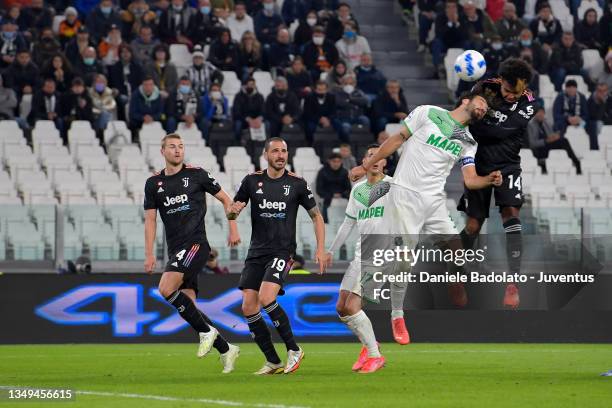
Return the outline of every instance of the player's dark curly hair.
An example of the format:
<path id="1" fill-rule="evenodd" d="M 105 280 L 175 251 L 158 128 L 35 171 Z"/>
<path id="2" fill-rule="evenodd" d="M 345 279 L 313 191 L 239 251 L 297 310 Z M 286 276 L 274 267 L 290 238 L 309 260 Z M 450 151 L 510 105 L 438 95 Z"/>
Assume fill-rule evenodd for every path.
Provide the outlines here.
<path id="1" fill-rule="evenodd" d="M 466 91 L 461 94 L 457 100 L 454 107 L 456 108 L 460 106 L 462 104 L 462 100 L 467 99 L 471 101 L 473 99 L 478 96 L 483 97 L 489 104 L 489 99 L 485 94 L 482 87 L 481 83 L 479 81 L 470 91 Z"/>
<path id="2" fill-rule="evenodd" d="M 500 64 L 498 73 L 500 77 L 515 88 L 519 80 L 523 80 L 528 85 L 531 81 L 533 76 L 532 71 L 528 63 L 523 60 L 516 58 L 508 58 Z"/>

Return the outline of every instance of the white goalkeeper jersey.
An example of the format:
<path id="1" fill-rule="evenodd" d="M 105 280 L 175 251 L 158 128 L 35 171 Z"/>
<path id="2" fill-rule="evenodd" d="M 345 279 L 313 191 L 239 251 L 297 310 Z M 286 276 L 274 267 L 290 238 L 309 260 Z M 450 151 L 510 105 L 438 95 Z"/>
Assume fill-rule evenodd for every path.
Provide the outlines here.
<path id="1" fill-rule="evenodd" d="M 464 166 L 474 165 L 477 144 L 468 129 L 452 118 L 447 110 L 432 105 L 420 105 L 404 119 L 403 123 L 411 134 L 410 138 L 405 142 L 393 178 L 392 183 L 423 194 L 432 195 L 443 195 L 445 182 L 454 164 L 459 161 Z"/>

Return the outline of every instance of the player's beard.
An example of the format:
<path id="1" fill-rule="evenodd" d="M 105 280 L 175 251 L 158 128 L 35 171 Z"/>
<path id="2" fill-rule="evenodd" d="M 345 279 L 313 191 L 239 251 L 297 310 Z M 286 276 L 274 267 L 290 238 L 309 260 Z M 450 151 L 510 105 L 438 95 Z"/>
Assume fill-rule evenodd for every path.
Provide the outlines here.
<path id="1" fill-rule="evenodd" d="M 284 161 L 281 163 L 279 163 L 275 161 L 270 161 L 269 164 L 269 166 L 273 168 L 274 170 L 279 171 L 285 169 L 286 165 L 286 161 Z"/>

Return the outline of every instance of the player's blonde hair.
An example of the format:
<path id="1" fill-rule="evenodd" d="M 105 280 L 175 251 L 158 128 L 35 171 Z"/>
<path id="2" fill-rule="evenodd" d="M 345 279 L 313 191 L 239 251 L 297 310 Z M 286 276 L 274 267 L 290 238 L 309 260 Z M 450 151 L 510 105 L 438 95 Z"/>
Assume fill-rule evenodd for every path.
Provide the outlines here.
<path id="1" fill-rule="evenodd" d="M 175 133 L 170 133 L 172 134 L 168 134 L 162 138 L 161 143 L 161 147 L 164 148 L 165 146 L 166 141 L 169 139 L 175 139 L 182 140 L 181 136 L 179 134 Z"/>

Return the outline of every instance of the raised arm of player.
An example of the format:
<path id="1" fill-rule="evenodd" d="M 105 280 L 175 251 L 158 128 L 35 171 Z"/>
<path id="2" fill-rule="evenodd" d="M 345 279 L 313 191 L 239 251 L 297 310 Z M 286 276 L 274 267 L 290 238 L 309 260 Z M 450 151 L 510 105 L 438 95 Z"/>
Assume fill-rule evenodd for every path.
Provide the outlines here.
<path id="1" fill-rule="evenodd" d="M 154 271 L 156 264 L 156 259 L 154 246 L 155 242 L 156 230 L 157 220 L 156 222 L 157 214 L 157 209 L 145 209 L 145 218 L 144 222 L 145 230 L 145 257 L 144 268 L 146 273 L 150 274 Z"/>
<path id="2" fill-rule="evenodd" d="M 469 165 L 467 166 L 463 166 L 462 171 L 465 184 L 467 188 L 471 190 L 475 190 L 484 188 L 488 187 L 492 185 L 497 186 L 501 185 L 502 181 L 502 176 L 500 171 L 494 171 L 490 173 L 486 176 L 479 176 L 476 172 L 475 165 Z"/>
<path id="3" fill-rule="evenodd" d="M 333 258 L 333 254 L 342 246 L 350 234 L 353 228 L 357 223 L 356 219 L 347 215 L 339 228 L 337 233 L 333 241 L 326 254 L 326 263 L 331 264 Z"/>
<path id="4" fill-rule="evenodd" d="M 359 166 L 352 168 L 350 172 L 350 177 L 351 181 L 356 181 L 362 178 L 367 172 L 370 164 L 376 163 L 379 161 L 388 157 L 398 150 L 402 145 L 411 135 L 410 131 L 404 126 L 399 132 L 389 137 L 380 147 L 376 152 L 368 161 L 369 164 L 363 164 Z"/>
<path id="5" fill-rule="evenodd" d="M 319 271 L 321 275 L 326 269 L 330 261 L 326 259 L 325 247 L 325 226 L 323 218 L 317 206 L 315 206 L 307 211 L 313 222 L 315 234 L 317 245 L 315 256 L 315 261 L 319 266 Z"/>
<path id="6" fill-rule="evenodd" d="M 228 219 L 229 229 L 228 242 L 228 246 L 233 247 L 239 245 L 241 242 L 236 220 L 236 216 L 232 217 L 232 209 L 233 201 L 225 191 L 222 188 L 214 197 L 223 204 Z"/>

